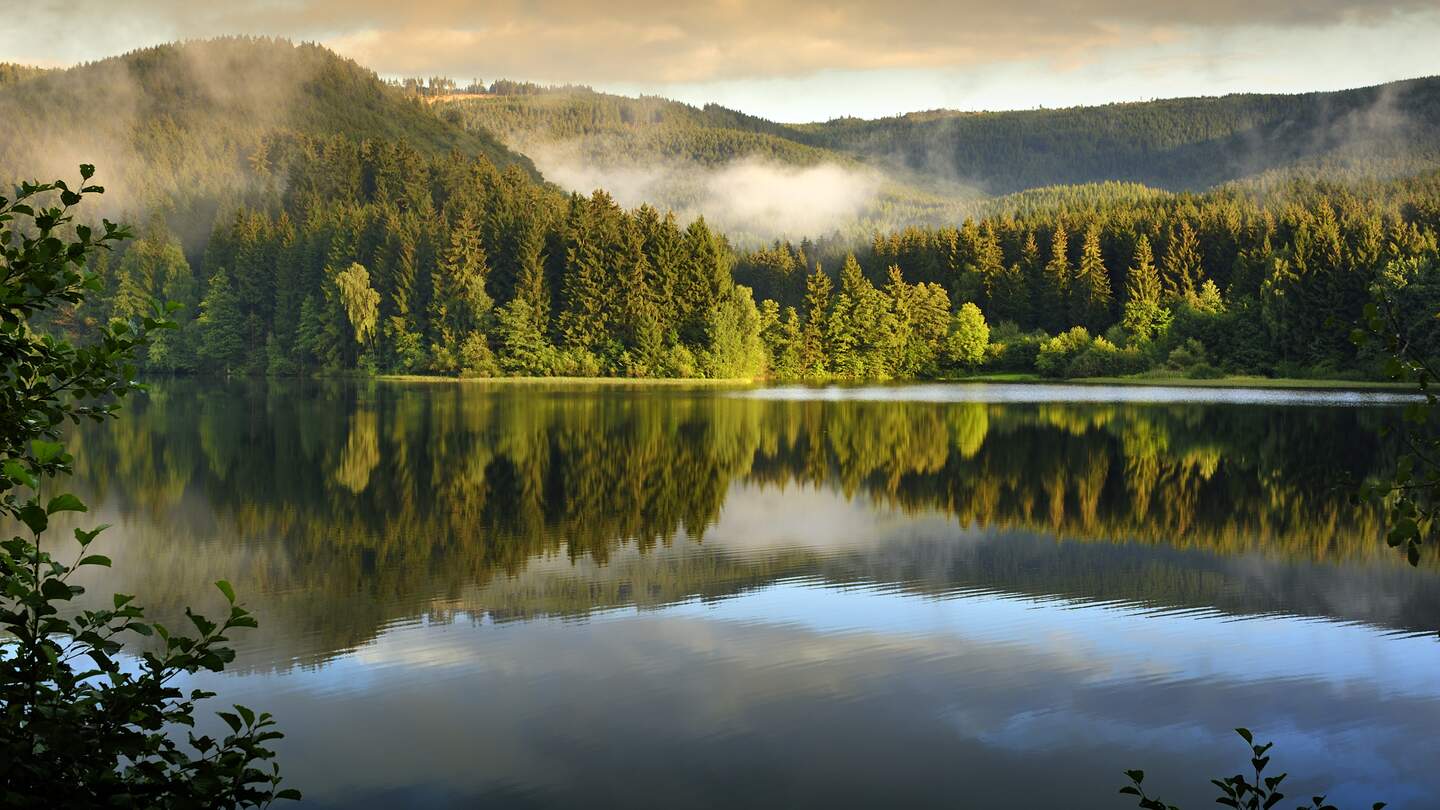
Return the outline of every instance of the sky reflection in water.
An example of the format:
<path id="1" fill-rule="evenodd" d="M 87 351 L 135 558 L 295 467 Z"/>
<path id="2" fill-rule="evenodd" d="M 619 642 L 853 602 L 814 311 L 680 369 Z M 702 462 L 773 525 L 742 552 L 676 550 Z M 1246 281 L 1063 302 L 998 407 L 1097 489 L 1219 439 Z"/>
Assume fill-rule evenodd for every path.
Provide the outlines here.
<path id="1" fill-rule="evenodd" d="M 79 435 L 80 482 L 112 529 L 121 587 L 168 611 L 200 598 L 198 584 L 227 575 L 257 609 L 263 627 L 241 642 L 237 673 L 199 679 L 229 699 L 275 711 L 288 735 L 281 748 L 287 772 L 315 806 L 1001 806 L 1120 807 L 1120 769 L 1143 766 L 1171 802 L 1208 806 L 1207 777 L 1235 771 L 1245 753 L 1228 729 L 1244 723 L 1277 742 L 1276 763 L 1294 775 L 1293 795 L 1326 789 L 1344 807 L 1383 798 L 1396 807 L 1424 807 L 1440 794 L 1433 729 L 1440 726 L 1440 599 L 1433 559 L 1412 571 L 1385 553 L 1373 516 L 1356 515 L 1332 483 L 1337 468 L 1362 475 L 1386 459 L 1377 430 L 1395 410 L 1334 395 L 1227 394 L 1057 387 L 848 389 L 808 401 L 793 391 L 523 389 L 503 386 L 237 387 L 218 397 L 172 383 L 107 433 Z"/>

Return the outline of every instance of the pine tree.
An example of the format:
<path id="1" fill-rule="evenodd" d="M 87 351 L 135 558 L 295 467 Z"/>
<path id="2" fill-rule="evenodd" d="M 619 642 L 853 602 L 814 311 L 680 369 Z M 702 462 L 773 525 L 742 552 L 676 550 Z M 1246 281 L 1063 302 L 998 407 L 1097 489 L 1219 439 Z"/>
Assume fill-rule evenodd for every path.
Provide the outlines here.
<path id="1" fill-rule="evenodd" d="M 493 304 L 486 290 L 487 258 L 472 216 L 468 210 L 459 213 L 451 230 L 449 243 L 433 275 L 430 314 L 432 365 L 439 371 L 452 372 L 474 367 L 474 363 L 483 361 L 485 351 L 481 347 L 486 337 Z"/>
<path id="2" fill-rule="evenodd" d="M 232 287 L 227 272 L 218 269 L 210 278 L 207 291 L 200 304 L 200 313 L 196 323 L 200 334 L 200 357 L 209 368 L 227 374 L 240 368 L 246 357 L 246 347 L 244 337 L 244 317 L 238 297 Z"/>
<path id="3" fill-rule="evenodd" d="M 731 282 L 728 260 L 716 238 L 701 218 L 691 223 L 684 232 L 682 261 L 677 279 L 675 299 L 681 341 L 694 348 L 703 347 L 706 322 L 711 310 L 718 305 Z"/>
<path id="4" fill-rule="evenodd" d="M 1052 236 L 1051 257 L 1044 267 L 1035 308 L 1041 327 L 1052 333 L 1063 331 L 1068 324 L 1068 301 L 1070 293 L 1071 272 L 1068 259 L 1068 236 L 1063 225 L 1057 224 Z"/>
<path id="5" fill-rule="evenodd" d="M 814 377 L 824 376 L 830 368 L 829 359 L 830 352 L 826 340 L 833 284 L 817 262 L 813 271 L 808 275 L 805 302 L 804 324 L 802 334 L 800 357 L 803 374 Z"/>
<path id="6" fill-rule="evenodd" d="M 1170 320 L 1170 311 L 1161 305 L 1161 286 L 1159 276 L 1154 264 L 1151 246 L 1148 238 L 1142 234 L 1136 244 L 1134 263 L 1127 274 L 1126 293 L 1122 325 L 1131 336 L 1140 341 L 1147 341 L 1164 331 Z"/>
<path id="7" fill-rule="evenodd" d="M 1072 323 L 1086 326 L 1092 333 L 1101 334 L 1110 325 L 1111 319 L 1110 309 L 1113 302 L 1109 272 L 1104 264 L 1101 252 L 1099 226 L 1092 224 L 1086 229 L 1080 262 L 1075 273 L 1070 296 Z"/>
<path id="8" fill-rule="evenodd" d="M 1171 231 L 1164 260 L 1164 275 L 1163 280 L 1166 297 L 1172 301 L 1194 302 L 1203 281 L 1203 273 L 1196 235 L 1187 220 L 1182 220 L 1178 230 Z"/>
<path id="9" fill-rule="evenodd" d="M 624 348 L 624 371 L 629 376 L 649 376 L 658 368 L 664 336 L 659 307 L 652 287 L 649 263 L 643 251 L 643 242 L 634 222 L 627 219 L 622 230 L 623 245 L 619 258 L 621 263 L 620 294 L 620 314 L 617 325 Z"/>
<path id="10" fill-rule="evenodd" d="M 619 212 L 607 196 L 598 191 L 589 201 L 579 197 L 573 198 L 567 221 L 562 297 L 561 332 L 566 347 L 572 351 L 592 354 L 600 351 L 610 334 L 611 298 L 613 291 L 607 249 L 617 241 Z"/>

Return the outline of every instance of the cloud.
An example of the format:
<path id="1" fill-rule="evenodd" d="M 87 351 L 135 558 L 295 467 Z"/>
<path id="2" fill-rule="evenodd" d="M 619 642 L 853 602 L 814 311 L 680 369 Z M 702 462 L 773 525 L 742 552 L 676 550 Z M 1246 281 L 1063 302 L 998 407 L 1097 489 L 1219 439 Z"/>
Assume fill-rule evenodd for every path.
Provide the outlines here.
<path id="1" fill-rule="evenodd" d="M 1253 27 L 1304 28 L 1378 23 L 1413 12 L 1433 10 L 1433 0 L 1314 0 L 1300 5 L 1290 0 L 1159 1 L 1097 0 L 1079 11 L 1067 0 L 1012 3 L 972 0 L 897 0 L 885 3 L 842 0 L 663 2 L 659 0 L 617 0 L 604 4 L 581 0 L 417 0 L 405 4 L 386 0 L 236 0 L 222 5 L 176 0 L 139 0 L 119 5 L 108 0 L 77 0 L 68 4 L 27 3 L 7 12 L 8 34 L 0 33 L 2 58 L 55 59 L 55 54 L 33 52 L 34 42 L 64 49 L 93 49 L 99 44 L 123 48 L 175 38 L 237 33 L 273 34 L 322 42 L 386 74 L 442 73 L 463 77 L 507 76 L 547 81 L 666 83 L 803 76 L 826 70 L 953 68 L 1019 60 L 1041 60 L 1060 69 L 1072 69 L 1110 50 L 1162 44 L 1191 33 Z M 68 53 L 72 59 L 93 58 L 94 53 Z"/>

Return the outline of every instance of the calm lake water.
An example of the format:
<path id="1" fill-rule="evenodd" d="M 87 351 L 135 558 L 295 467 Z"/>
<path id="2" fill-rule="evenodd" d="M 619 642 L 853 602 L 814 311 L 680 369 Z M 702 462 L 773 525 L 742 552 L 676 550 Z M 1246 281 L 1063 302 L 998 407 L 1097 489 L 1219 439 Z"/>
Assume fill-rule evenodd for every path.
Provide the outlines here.
<path id="1" fill-rule="evenodd" d="M 227 700 L 274 711 L 288 735 L 279 747 L 288 779 L 316 807 L 851 807 L 870 806 L 1122 808 L 1122 768 L 1143 767 L 1167 801 L 1212 807 L 1208 778 L 1240 770 L 1247 752 L 1230 729 L 1244 724 L 1277 743 L 1274 764 L 1292 774 L 1294 798 L 1325 790 L 1343 807 L 1440 805 L 1440 564 L 1432 555 L 1414 570 L 1383 546 L 1381 517 L 1348 504 L 1345 480 L 1386 468 L 1394 448 L 1379 432 L 1401 416 L 1392 396 L 1050 386 L 926 386 L 813 390 L 445 383 L 301 384 L 163 382 L 112 423 L 75 434 L 76 488 L 94 507 L 85 522 L 116 524 L 101 540 L 117 566 L 105 589 L 131 592 L 172 622 L 187 602 L 219 610 L 210 581 L 227 577 L 260 618 L 261 629 L 240 634 L 235 671 L 199 680 Z"/>

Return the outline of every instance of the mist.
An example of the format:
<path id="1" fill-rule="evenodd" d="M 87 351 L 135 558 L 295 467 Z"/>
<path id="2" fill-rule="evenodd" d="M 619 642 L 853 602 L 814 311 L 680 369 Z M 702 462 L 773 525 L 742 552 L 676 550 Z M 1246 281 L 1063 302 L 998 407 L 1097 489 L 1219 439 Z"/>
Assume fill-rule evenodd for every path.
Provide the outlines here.
<path id="1" fill-rule="evenodd" d="M 519 145 L 548 180 L 583 195 L 602 188 L 627 208 L 647 203 L 674 212 L 684 220 L 701 216 L 739 243 L 792 239 L 850 229 L 857 221 L 875 218 L 879 212 L 885 178 L 879 171 L 865 167 L 825 163 L 809 166 L 792 166 L 750 157 L 712 167 L 689 162 L 603 163 L 586 156 L 580 142 Z"/>
<path id="2" fill-rule="evenodd" d="M 265 134 L 291 126 L 304 107 L 304 90 L 322 64 L 306 47 L 275 40 L 227 39 L 162 46 L 32 78 L 0 89 L 0 182 L 77 180 L 80 163 L 94 164 L 105 195 L 87 200 L 78 213 L 88 221 L 104 217 L 139 225 L 142 219 L 160 212 L 189 249 L 208 239 L 216 215 L 258 189 L 273 191 L 278 178 L 263 177 L 251 159 Z"/>

